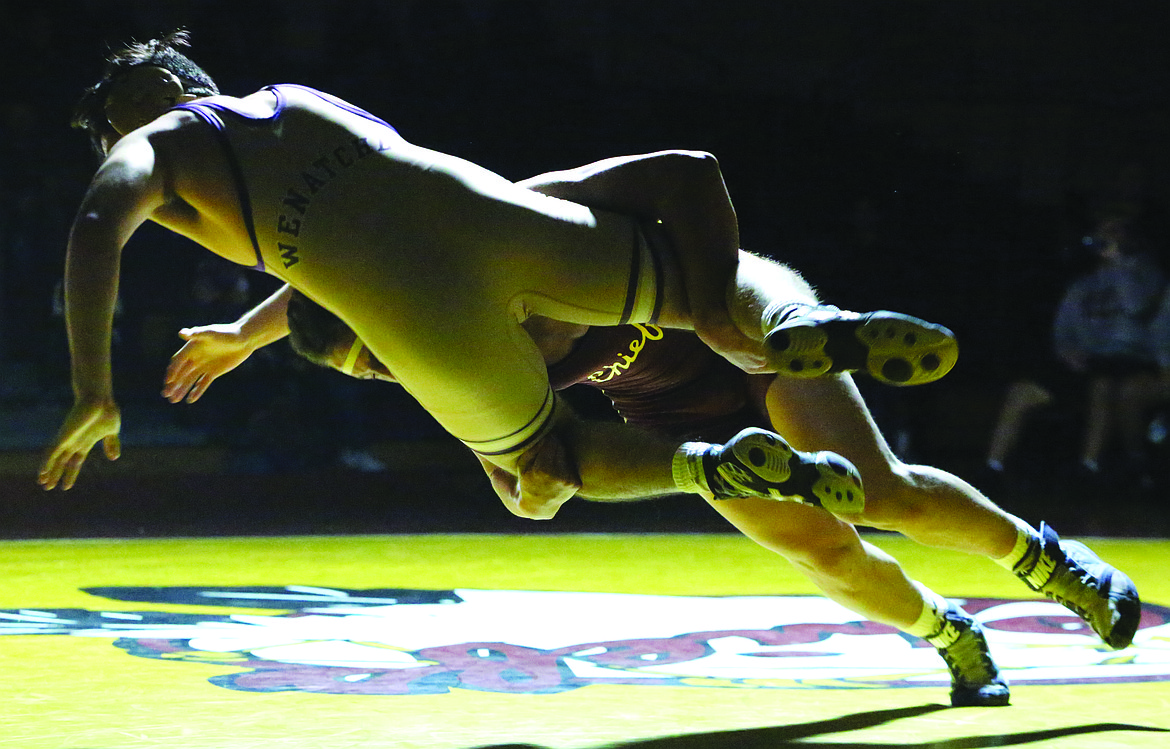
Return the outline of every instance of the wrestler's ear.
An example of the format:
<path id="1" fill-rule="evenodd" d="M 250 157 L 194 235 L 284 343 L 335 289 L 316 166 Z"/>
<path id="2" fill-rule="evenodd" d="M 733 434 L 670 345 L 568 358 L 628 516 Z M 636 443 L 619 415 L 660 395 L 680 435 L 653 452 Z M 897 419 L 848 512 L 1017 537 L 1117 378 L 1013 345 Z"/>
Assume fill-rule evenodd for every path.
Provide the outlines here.
<path id="1" fill-rule="evenodd" d="M 182 81 L 172 72 L 160 67 L 148 65 L 139 65 L 118 76 L 111 85 L 104 106 L 106 116 L 110 124 L 118 134 L 123 136 L 152 121 L 177 104 L 197 98 L 184 92 Z"/>

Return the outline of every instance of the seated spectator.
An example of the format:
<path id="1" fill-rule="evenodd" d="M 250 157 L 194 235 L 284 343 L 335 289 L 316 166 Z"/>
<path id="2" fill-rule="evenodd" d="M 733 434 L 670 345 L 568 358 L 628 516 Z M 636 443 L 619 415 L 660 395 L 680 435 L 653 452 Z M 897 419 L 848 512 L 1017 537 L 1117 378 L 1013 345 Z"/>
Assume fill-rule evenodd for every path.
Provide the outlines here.
<path id="1" fill-rule="evenodd" d="M 1131 405 L 1157 381 L 1157 365 L 1150 345 L 1148 329 L 1166 281 L 1134 222 L 1120 215 L 1101 220 L 1094 235 L 1085 240 L 1097 255 L 1097 267 L 1070 283 L 1057 310 L 1053 328 L 1054 357 L 1050 357 L 1032 372 L 1010 385 L 985 460 L 989 469 L 1002 475 L 1011 452 L 1017 447 L 1028 419 L 1040 408 L 1056 404 L 1066 406 L 1084 404 L 1084 425 L 1080 440 L 1079 469 L 1091 475 L 1099 474 L 1106 449 L 1116 435 L 1128 460 L 1136 460 L 1144 450 L 1146 426 Z"/>

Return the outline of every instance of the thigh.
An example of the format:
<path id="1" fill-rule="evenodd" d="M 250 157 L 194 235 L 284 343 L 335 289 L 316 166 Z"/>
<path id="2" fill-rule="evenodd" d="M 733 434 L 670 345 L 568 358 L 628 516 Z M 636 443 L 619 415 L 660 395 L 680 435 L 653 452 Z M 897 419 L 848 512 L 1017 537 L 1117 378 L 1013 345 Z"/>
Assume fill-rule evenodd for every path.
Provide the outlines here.
<path id="1" fill-rule="evenodd" d="M 520 316 L 537 314 L 557 320 L 597 326 L 611 326 L 632 323 L 655 323 L 670 327 L 690 327 L 690 317 L 673 252 L 660 225 L 602 211 L 595 211 L 596 224 L 588 229 L 572 229 L 563 241 L 530 246 L 533 255 L 524 262 L 499 264 L 492 272 L 500 274 L 500 285 Z"/>
<path id="2" fill-rule="evenodd" d="M 412 309 L 399 308 L 389 315 L 384 307 L 356 317 L 352 326 L 373 353 L 391 370 L 400 384 L 451 434 L 476 452 L 511 470 L 516 456 L 542 436 L 553 418 L 556 402 L 539 349 L 514 317 L 489 297 L 480 300 L 470 288 L 446 305 L 416 303 Z"/>

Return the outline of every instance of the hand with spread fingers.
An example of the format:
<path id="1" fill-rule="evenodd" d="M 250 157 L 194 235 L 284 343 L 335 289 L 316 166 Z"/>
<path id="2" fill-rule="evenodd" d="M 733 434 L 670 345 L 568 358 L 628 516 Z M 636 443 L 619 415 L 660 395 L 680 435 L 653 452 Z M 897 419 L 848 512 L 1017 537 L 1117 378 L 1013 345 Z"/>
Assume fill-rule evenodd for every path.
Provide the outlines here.
<path id="1" fill-rule="evenodd" d="M 102 442 L 105 455 L 110 460 L 117 460 L 121 451 L 119 435 L 120 427 L 120 412 L 114 401 L 80 401 L 73 406 L 52 447 L 44 460 L 38 478 L 38 483 L 46 490 L 51 490 L 60 485 L 65 491 L 74 485 L 81 468 L 89 453 L 98 442 Z"/>
<path id="2" fill-rule="evenodd" d="M 243 335 L 238 324 L 221 324 L 181 329 L 178 335 L 186 341 L 182 348 L 173 355 L 166 372 L 162 396 L 172 403 L 186 402 L 193 403 L 199 399 L 216 379 L 238 367 L 251 355 L 254 349 L 247 336 Z"/>

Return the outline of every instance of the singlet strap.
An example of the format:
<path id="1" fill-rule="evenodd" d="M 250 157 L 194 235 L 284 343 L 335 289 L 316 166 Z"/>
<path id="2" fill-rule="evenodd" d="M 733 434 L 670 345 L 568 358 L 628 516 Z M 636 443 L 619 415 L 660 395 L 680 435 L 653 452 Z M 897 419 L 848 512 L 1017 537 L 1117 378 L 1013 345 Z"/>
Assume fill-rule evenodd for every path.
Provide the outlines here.
<path id="1" fill-rule="evenodd" d="M 210 125 L 225 157 L 234 182 L 242 218 L 256 256 L 257 263 L 250 268 L 263 272 L 265 267 L 255 228 L 250 198 L 242 168 L 227 136 L 224 122 L 216 108 L 197 102 L 189 102 L 171 108 L 190 112 L 198 116 Z"/>
<path id="2" fill-rule="evenodd" d="M 284 98 L 282 91 L 295 90 L 310 94 L 342 110 L 369 120 L 385 127 L 396 133 L 396 129 L 384 120 L 363 109 L 337 97 L 310 87 L 299 84 L 285 83 L 266 86 L 264 90 L 272 91 L 283 104 Z"/>

